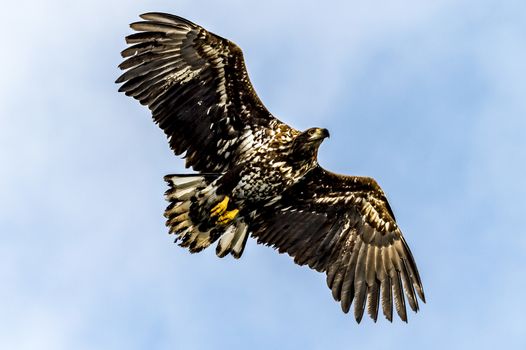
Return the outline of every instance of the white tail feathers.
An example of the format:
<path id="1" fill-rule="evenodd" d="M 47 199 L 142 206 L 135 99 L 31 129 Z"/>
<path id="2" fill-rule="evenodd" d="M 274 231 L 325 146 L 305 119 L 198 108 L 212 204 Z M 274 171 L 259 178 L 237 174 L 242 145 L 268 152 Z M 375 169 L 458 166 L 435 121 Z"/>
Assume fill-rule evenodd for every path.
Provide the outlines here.
<path id="1" fill-rule="evenodd" d="M 169 228 L 169 232 L 176 235 L 176 241 L 180 246 L 189 248 L 190 252 L 195 253 L 206 248 L 220 238 L 216 252 L 219 257 L 223 257 L 230 253 L 237 259 L 242 255 L 247 238 L 247 227 L 242 218 L 238 217 L 229 226 L 210 225 L 210 217 L 202 218 L 203 213 L 208 214 L 210 205 L 218 200 L 214 180 L 218 178 L 220 174 L 206 174 L 204 175 L 168 175 L 163 177 L 170 187 L 165 194 L 166 200 L 170 202 L 164 215 L 167 219 L 166 224 Z"/>
<path id="2" fill-rule="evenodd" d="M 198 198 L 199 194 L 207 188 L 207 182 L 204 176 L 184 176 L 170 175 L 164 177 L 170 186 L 169 190 L 165 194 L 166 200 L 170 202 L 164 214 L 167 219 L 166 225 L 169 227 L 169 232 L 176 235 L 176 241 L 183 247 L 188 247 L 191 252 L 198 252 L 207 247 L 213 242 L 211 230 L 200 230 L 197 223 L 193 222 L 191 215 L 192 206 L 199 205 Z"/>
<path id="3" fill-rule="evenodd" d="M 242 255 L 246 243 L 247 235 L 247 225 L 240 219 L 236 224 L 228 227 L 226 231 L 222 234 L 218 244 L 216 248 L 216 253 L 218 257 L 223 257 L 230 253 L 237 259 Z"/>

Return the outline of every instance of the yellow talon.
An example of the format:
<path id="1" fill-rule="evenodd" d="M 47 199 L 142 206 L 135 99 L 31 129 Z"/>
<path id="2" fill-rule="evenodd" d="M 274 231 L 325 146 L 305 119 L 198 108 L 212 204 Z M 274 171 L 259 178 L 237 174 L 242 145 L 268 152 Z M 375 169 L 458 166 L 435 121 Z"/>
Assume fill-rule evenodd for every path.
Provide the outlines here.
<path id="1" fill-rule="evenodd" d="M 238 209 L 234 209 L 230 211 L 227 211 L 221 214 L 216 222 L 221 225 L 225 225 L 229 223 L 233 220 L 234 220 L 237 215 L 239 211 Z"/>
<path id="2" fill-rule="evenodd" d="M 213 208 L 211 209 L 210 214 L 211 212 L 210 216 L 213 217 L 222 215 L 226 210 L 228 206 L 229 198 L 228 196 L 224 196 L 226 197 L 218 204 Z"/>

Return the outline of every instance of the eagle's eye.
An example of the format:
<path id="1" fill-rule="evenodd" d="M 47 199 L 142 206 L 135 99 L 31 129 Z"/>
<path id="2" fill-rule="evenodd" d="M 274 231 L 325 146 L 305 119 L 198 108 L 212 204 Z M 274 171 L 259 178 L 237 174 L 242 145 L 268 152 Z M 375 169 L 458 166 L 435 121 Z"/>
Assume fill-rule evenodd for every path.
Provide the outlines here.
<path id="1" fill-rule="evenodd" d="M 316 129 L 311 129 L 308 131 L 308 135 L 312 136 L 313 135 L 316 133 Z"/>

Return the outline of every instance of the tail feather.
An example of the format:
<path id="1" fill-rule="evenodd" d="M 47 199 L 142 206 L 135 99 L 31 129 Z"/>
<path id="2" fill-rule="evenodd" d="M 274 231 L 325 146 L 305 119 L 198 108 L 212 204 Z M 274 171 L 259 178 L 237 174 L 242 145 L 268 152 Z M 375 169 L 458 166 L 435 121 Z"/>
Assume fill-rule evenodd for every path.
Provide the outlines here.
<path id="1" fill-rule="evenodd" d="M 249 236 L 247 231 L 248 227 L 244 224 L 243 225 L 243 229 L 237 237 L 237 238 L 231 250 L 231 254 L 235 257 L 233 258 L 239 259 L 241 256 L 245 248 L 248 237 Z"/>
<path id="2" fill-rule="evenodd" d="M 240 221 L 236 226 L 230 226 L 224 234 L 222 235 L 216 248 L 216 253 L 218 257 L 223 257 L 230 253 L 237 259 L 241 256 L 248 236 L 247 233 L 247 226 L 244 222 Z"/>
<path id="3" fill-rule="evenodd" d="M 164 214 L 167 219 L 166 224 L 169 228 L 170 233 L 176 235 L 175 242 L 181 246 L 188 248 L 191 253 L 196 253 L 206 248 L 220 238 L 215 252 L 219 257 L 223 257 L 230 253 L 236 258 L 240 257 L 243 252 L 247 237 L 247 226 L 241 218 L 235 220 L 232 224 L 225 227 L 218 227 L 207 222 L 201 218 L 203 212 L 207 213 L 209 206 L 218 201 L 219 197 L 215 193 L 214 181 L 222 174 L 194 174 L 190 175 L 168 175 L 163 178 L 170 185 L 165 194 L 166 200 L 170 202 Z"/>
<path id="4" fill-rule="evenodd" d="M 201 192 L 205 191 L 212 181 L 220 175 L 167 175 L 164 179 L 170 186 L 165 194 L 166 200 L 170 202 L 166 210 L 164 215 L 167 219 L 166 224 L 169 228 L 169 232 L 176 235 L 175 242 L 179 243 L 180 246 L 189 248 L 192 253 L 198 252 L 212 244 L 217 238 L 212 233 L 212 229 L 200 230 L 199 225 L 193 222 L 191 214 L 192 209 L 200 205 L 198 196 Z"/>

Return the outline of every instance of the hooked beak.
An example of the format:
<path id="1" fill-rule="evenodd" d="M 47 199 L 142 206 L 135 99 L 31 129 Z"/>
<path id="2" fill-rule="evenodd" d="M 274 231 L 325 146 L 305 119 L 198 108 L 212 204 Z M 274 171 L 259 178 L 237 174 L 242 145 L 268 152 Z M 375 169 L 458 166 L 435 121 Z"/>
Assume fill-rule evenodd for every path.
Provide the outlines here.
<path id="1" fill-rule="evenodd" d="M 328 130 L 324 128 L 320 128 L 315 130 L 317 131 L 310 137 L 310 141 L 315 141 L 322 140 L 331 136 Z"/>

